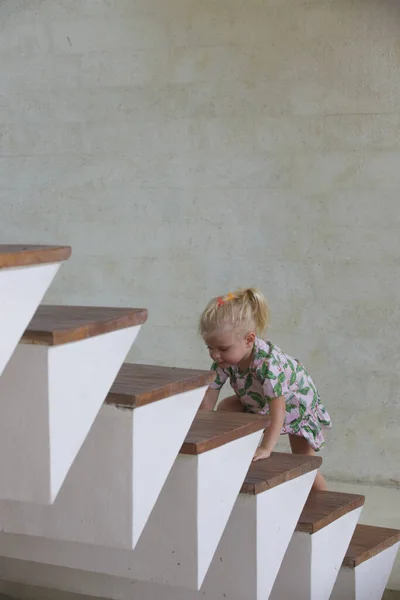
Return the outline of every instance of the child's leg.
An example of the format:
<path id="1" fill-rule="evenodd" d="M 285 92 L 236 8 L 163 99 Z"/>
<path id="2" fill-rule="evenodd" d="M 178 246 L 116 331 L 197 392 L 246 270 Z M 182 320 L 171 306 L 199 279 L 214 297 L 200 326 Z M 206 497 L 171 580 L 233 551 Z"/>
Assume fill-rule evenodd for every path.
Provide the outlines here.
<path id="1" fill-rule="evenodd" d="M 233 395 L 224 399 L 219 403 L 217 407 L 217 411 L 238 412 L 243 412 L 243 406 L 238 396 L 237 395 Z"/>
<path id="2" fill-rule="evenodd" d="M 315 451 L 310 446 L 305 438 L 291 434 L 289 434 L 289 438 L 291 449 L 293 454 L 315 455 Z M 325 480 L 321 473 L 318 471 L 316 478 L 312 487 L 313 491 L 323 491 L 327 490 L 327 485 Z"/>

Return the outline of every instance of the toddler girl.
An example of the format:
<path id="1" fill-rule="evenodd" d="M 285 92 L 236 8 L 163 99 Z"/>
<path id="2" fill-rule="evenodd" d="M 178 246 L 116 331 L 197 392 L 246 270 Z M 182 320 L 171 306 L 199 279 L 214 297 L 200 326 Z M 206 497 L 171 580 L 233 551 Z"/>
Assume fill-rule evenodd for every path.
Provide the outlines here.
<path id="1" fill-rule="evenodd" d="M 217 410 L 246 412 L 270 415 L 270 421 L 261 443 L 254 456 L 255 461 L 269 457 L 277 442 L 280 434 L 288 434 L 292 453 L 312 455 L 324 445 L 323 428 L 331 429 L 331 420 L 321 401 L 313 381 L 301 363 L 287 355 L 278 347 L 262 339 L 268 325 L 268 308 L 264 297 L 257 289 L 241 289 L 210 301 L 200 319 L 200 332 L 207 346 L 213 361 L 212 369 L 216 371 L 216 378 L 207 391 L 200 409 L 213 410 L 217 402 L 220 390 L 228 378 L 235 394 L 223 400 Z M 326 490 L 326 483 L 322 475 L 318 472 L 313 489 Z"/>

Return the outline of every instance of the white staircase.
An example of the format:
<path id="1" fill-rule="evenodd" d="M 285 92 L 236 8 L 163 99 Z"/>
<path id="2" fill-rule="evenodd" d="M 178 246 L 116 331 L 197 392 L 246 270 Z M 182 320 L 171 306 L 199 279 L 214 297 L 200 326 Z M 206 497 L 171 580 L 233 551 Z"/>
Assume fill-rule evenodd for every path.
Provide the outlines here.
<path id="1" fill-rule="evenodd" d="M 134 548 L 158 497 L 197 411 L 207 386 L 214 377 L 208 372 L 125 364 L 120 371 L 68 475 L 54 504 L 47 506 L 32 504 L 0 501 L 0 530 L 11 533 L 20 533 L 52 539 L 128 549 Z"/>
<path id="2" fill-rule="evenodd" d="M 396 530 L 365 525 L 357 525 L 342 564 L 331 596 L 332 600 L 381 600 L 383 594 L 397 555 L 400 545 L 400 531 Z"/>
<path id="3" fill-rule="evenodd" d="M 0 356 L 0 376 L 3 371 L 18 343 L 22 335 L 58 270 L 61 262 L 69 258 L 71 251 L 70 247 L 47 246 L 0 245 L 0 329 L 1 333 Z"/>
<path id="4" fill-rule="evenodd" d="M 147 319 L 147 311 L 118 308 L 55 306 L 41 306 L 37 310 L 10 359 L 0 379 L 1 416 L 0 421 L 0 455 L 12 456 L 12 461 L 3 461 L 0 465 L 0 498 L 43 503 L 53 503 L 89 431 L 121 365 L 137 335 L 141 325 Z M 9 427 L 10 422 L 19 426 Z"/>
<path id="5" fill-rule="evenodd" d="M 283 561 L 271 595 L 271 600 L 277 600 L 296 597 L 300 600 L 329 600 L 340 568 L 361 512 L 365 497 L 348 494 L 329 492 L 312 492 L 306 503 Z"/>
<path id="6" fill-rule="evenodd" d="M 148 313 L 143 309 L 53 306 L 38 306 L 61 261 L 69 258 L 70 248 L 0 246 L 0 302 L 7 311 L 15 303 L 18 307 L 9 328 L 3 311 L 0 322 L 6 333 L 0 344 L 0 489 L 0 579 L 119 600 L 316 600 L 339 599 L 366 600 L 365 589 L 374 590 L 373 600 L 384 590 L 399 543 L 400 532 L 356 527 L 364 498 L 328 492 L 310 493 L 321 458 L 274 453 L 269 460 L 250 463 L 267 421 L 263 416 L 196 411 L 214 375 L 209 372 L 122 363 Z M 374 560 L 374 570 L 362 566 Z"/>

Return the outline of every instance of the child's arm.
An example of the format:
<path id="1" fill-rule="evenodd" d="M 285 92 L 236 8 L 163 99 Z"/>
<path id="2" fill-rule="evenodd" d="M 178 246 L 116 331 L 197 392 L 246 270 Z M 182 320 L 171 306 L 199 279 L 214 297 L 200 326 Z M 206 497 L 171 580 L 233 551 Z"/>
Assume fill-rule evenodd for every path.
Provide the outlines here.
<path id="1" fill-rule="evenodd" d="M 271 400 L 269 403 L 271 422 L 266 430 L 262 441 L 254 456 L 253 461 L 256 461 L 268 458 L 273 450 L 279 438 L 285 418 L 286 410 L 286 403 L 284 395 Z"/>
<path id="2" fill-rule="evenodd" d="M 205 410 L 212 411 L 214 408 L 217 402 L 219 396 L 220 390 L 209 387 L 205 394 L 199 410 Z"/>

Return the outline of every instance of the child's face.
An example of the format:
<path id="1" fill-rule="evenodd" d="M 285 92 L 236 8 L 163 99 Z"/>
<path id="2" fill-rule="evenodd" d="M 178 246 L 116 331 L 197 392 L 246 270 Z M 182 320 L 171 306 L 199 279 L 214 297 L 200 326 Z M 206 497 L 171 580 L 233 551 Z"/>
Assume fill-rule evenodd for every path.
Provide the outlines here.
<path id="1" fill-rule="evenodd" d="M 209 351 L 212 360 L 216 362 L 220 368 L 225 368 L 240 363 L 252 351 L 254 343 L 255 335 L 251 333 L 246 335 L 225 330 L 221 330 L 204 337 L 205 342 Z"/>

